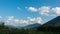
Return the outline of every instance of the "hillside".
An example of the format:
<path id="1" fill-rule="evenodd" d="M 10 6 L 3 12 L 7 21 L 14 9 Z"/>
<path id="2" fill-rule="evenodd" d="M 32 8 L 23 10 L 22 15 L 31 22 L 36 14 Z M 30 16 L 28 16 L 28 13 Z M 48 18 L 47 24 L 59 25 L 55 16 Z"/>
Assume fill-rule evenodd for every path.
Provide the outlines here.
<path id="1" fill-rule="evenodd" d="M 54 31 L 52 32 L 56 31 L 54 32 L 60 32 L 60 16 L 57 17 L 51 20 L 39 27 L 38 26 L 38 30 L 43 31 Z"/>

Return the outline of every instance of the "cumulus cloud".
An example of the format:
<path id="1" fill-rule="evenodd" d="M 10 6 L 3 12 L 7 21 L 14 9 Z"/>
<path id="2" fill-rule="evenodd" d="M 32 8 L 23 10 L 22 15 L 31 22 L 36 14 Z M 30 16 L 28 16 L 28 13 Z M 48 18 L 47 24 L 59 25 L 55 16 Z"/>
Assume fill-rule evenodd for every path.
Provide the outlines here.
<path id="1" fill-rule="evenodd" d="M 29 24 L 37 23 L 36 22 L 36 18 L 32 18 L 31 17 L 27 18 L 29 20 Z"/>
<path id="2" fill-rule="evenodd" d="M 19 24 L 20 20 L 18 19 L 14 19 L 13 22 L 14 20 L 14 24 Z"/>
<path id="3" fill-rule="evenodd" d="M 42 22 L 42 18 L 40 17 L 35 18 L 27 17 L 28 18 L 24 20 L 22 19 L 16 19 L 12 16 L 11 16 L 7 17 L 7 19 L 5 21 L 5 25 L 6 23 L 10 23 L 14 25 L 15 26 L 19 24 L 22 26 L 27 26 L 27 25 L 36 23 L 43 24 Z"/>
<path id="4" fill-rule="evenodd" d="M 51 16 L 58 16 L 59 15 L 60 17 L 60 7 L 55 7 L 53 8 L 49 6 L 43 6 L 38 8 L 30 7 L 28 9 L 33 12 L 37 12 L 42 15 Z"/>
<path id="5" fill-rule="evenodd" d="M 24 25 L 24 26 L 28 25 L 29 21 L 27 20 L 20 20 L 20 24 Z"/>
<path id="6" fill-rule="evenodd" d="M 8 25 L 12 24 L 14 19 L 14 16 L 8 16 L 7 18 L 6 16 L 5 22 L 5 26 L 7 24 Z"/>
<path id="7" fill-rule="evenodd" d="M 34 18 L 28 17 L 28 19 L 30 22 L 30 23 L 34 24 L 32 23 L 37 23 L 42 24 L 43 22 L 42 23 L 42 18 L 40 17 Z"/>
<path id="8" fill-rule="evenodd" d="M 37 23 L 42 24 L 44 23 L 41 21 L 43 21 L 41 17 L 37 17 L 36 20 Z"/>
<path id="9" fill-rule="evenodd" d="M 15 16 L 9 16 L 7 17 L 7 21 L 8 21 L 12 22 L 14 17 Z"/>
<path id="10" fill-rule="evenodd" d="M 52 8 L 52 9 L 56 15 L 60 15 L 60 7 L 54 7 L 56 8 Z"/>
<path id="11" fill-rule="evenodd" d="M 29 21 L 28 23 L 28 20 L 24 20 L 20 19 L 21 20 L 17 19 L 14 19 L 14 24 L 17 25 L 19 24 L 24 26 L 28 25 Z"/>
<path id="12" fill-rule="evenodd" d="M 37 12 L 42 15 L 48 15 L 46 16 L 50 15 L 48 14 L 50 11 L 50 7 L 48 6 L 43 6 L 39 8 L 38 9 L 33 7 L 29 7 L 28 9 L 33 12 Z"/>
<path id="13" fill-rule="evenodd" d="M 48 15 L 49 11 L 50 11 L 50 7 L 48 6 L 42 6 L 42 7 L 38 9 L 39 13 L 43 14 L 44 16 L 44 14 L 47 15 Z"/>
<path id="14" fill-rule="evenodd" d="M 27 9 L 33 12 L 36 12 L 37 10 L 37 9 L 33 7 L 30 7 Z"/>

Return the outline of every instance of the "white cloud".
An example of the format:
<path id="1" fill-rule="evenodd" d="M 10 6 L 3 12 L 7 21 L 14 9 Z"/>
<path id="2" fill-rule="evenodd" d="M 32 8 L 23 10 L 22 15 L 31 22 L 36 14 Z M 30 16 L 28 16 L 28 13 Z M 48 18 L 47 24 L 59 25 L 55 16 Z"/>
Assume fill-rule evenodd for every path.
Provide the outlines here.
<path id="1" fill-rule="evenodd" d="M 37 23 L 42 24 L 44 23 L 41 21 L 43 21 L 41 17 L 37 17 L 36 20 Z"/>
<path id="2" fill-rule="evenodd" d="M 27 9 L 33 12 L 36 12 L 37 10 L 37 9 L 33 7 L 30 7 Z"/>
<path id="3" fill-rule="evenodd" d="M 41 21 L 43 21 L 41 17 L 34 18 L 28 17 L 28 19 L 30 22 L 30 24 L 37 23 L 42 24 L 43 22 Z"/>
<path id="4" fill-rule="evenodd" d="M 37 12 L 42 15 L 47 15 L 48 16 L 50 11 L 50 7 L 48 6 L 43 6 L 39 8 L 38 9 L 33 7 L 30 7 L 27 9 L 33 12 Z"/>
<path id="5" fill-rule="evenodd" d="M 36 12 L 42 15 L 51 16 L 60 16 L 60 7 L 56 7 L 52 8 L 49 6 L 43 6 L 39 8 L 38 9 L 33 7 L 29 7 L 28 9 L 33 12 Z"/>
<path id="6" fill-rule="evenodd" d="M 15 16 L 8 16 L 7 18 L 6 16 L 5 23 L 5 24 L 10 25 L 7 23 L 13 23 L 14 17 Z"/>
<path id="7" fill-rule="evenodd" d="M 42 24 L 42 18 L 40 17 L 35 18 L 27 17 L 28 18 L 24 20 L 20 19 L 15 19 L 14 16 L 10 16 L 6 18 L 8 19 L 5 20 L 5 24 L 8 25 L 7 23 L 10 23 L 14 25 L 15 26 L 19 24 L 22 26 L 28 26 L 26 25 L 37 23 Z"/>
<path id="8" fill-rule="evenodd" d="M 28 20 L 23 20 L 15 19 L 14 22 L 15 25 L 18 25 L 19 24 L 24 26 L 28 25 L 29 21 L 28 23 Z"/>
<path id="9" fill-rule="evenodd" d="M 31 18 L 30 21 L 33 22 L 35 21 L 35 18 Z"/>
<path id="10" fill-rule="evenodd" d="M 36 23 L 36 18 L 29 18 L 31 19 L 27 19 L 29 20 L 29 24 L 33 24 Z"/>
<path id="11" fill-rule="evenodd" d="M 24 26 L 28 25 L 29 21 L 27 20 L 20 20 L 20 24 L 24 25 Z"/>
<path id="12" fill-rule="evenodd" d="M 44 15 L 48 15 L 49 11 L 50 11 L 50 7 L 48 6 L 42 6 L 42 7 L 38 9 L 39 13 L 43 15 L 46 14 Z"/>
<path id="13" fill-rule="evenodd" d="M 33 18 L 29 17 L 29 18 L 26 19 L 28 20 L 20 20 L 22 19 L 18 20 L 18 19 L 14 21 L 16 25 L 17 24 L 20 24 L 24 26 L 31 24 L 37 23 L 42 24 L 42 18 L 41 17 Z"/>
<path id="14" fill-rule="evenodd" d="M 8 21 L 12 22 L 14 18 L 14 16 L 9 16 L 7 17 L 7 21 Z"/>
<path id="15" fill-rule="evenodd" d="M 13 22 L 14 20 L 14 24 L 19 24 L 20 20 L 18 19 L 14 19 Z"/>
<path id="16" fill-rule="evenodd" d="M 51 9 L 53 10 L 55 14 L 60 15 L 60 7 L 56 7 Z"/>

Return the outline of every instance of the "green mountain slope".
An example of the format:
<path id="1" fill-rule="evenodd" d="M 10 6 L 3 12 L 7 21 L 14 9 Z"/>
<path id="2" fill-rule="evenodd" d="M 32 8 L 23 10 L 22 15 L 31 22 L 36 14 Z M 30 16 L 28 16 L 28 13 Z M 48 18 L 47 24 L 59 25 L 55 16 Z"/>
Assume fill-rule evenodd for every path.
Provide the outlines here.
<path id="1" fill-rule="evenodd" d="M 60 16 L 57 17 L 49 21 L 43 25 L 39 27 L 38 26 L 38 30 L 42 31 L 46 31 L 55 32 L 60 32 Z"/>

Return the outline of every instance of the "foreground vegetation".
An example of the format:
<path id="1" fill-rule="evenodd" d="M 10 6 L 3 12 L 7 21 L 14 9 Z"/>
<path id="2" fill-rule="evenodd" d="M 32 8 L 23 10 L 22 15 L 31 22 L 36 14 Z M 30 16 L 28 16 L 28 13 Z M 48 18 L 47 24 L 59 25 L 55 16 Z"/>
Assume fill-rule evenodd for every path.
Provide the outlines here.
<path id="1" fill-rule="evenodd" d="M 0 34 L 60 34 L 60 32 L 48 32 L 44 31 L 46 32 L 40 31 L 39 32 L 36 28 L 28 29 L 22 29 L 14 28 L 16 29 L 10 28 L 4 25 L 4 24 L 3 22 L 0 26 Z"/>
<path id="2" fill-rule="evenodd" d="M 0 34 L 60 34 L 60 32 L 43 32 L 35 30 L 29 29 L 26 30 L 22 29 L 21 30 L 15 29 L 0 29 Z"/>

